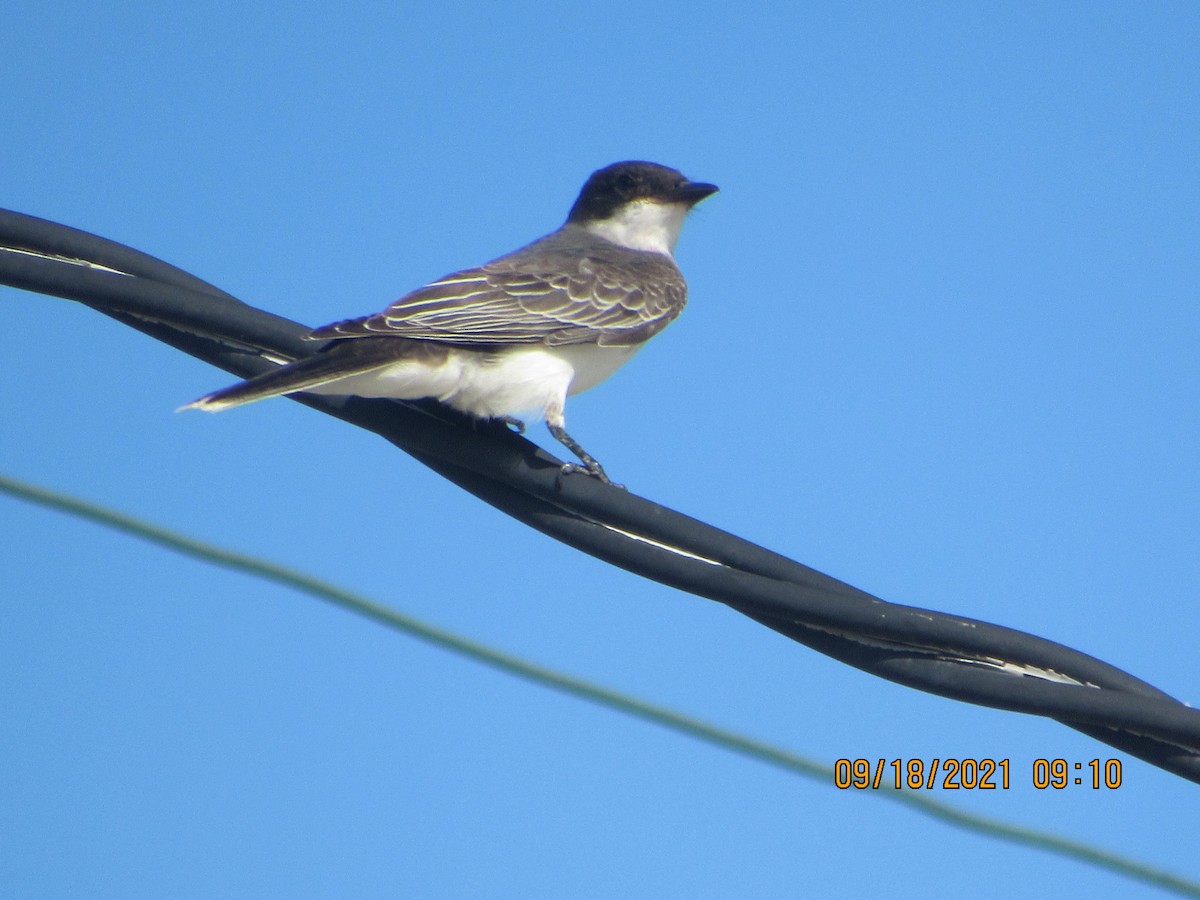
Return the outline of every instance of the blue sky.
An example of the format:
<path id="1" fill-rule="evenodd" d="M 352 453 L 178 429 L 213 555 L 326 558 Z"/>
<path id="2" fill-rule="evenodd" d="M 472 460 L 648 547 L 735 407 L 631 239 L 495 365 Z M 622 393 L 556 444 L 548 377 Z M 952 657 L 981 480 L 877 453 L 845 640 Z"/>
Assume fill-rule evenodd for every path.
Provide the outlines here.
<path id="1" fill-rule="evenodd" d="M 353 2 L 329 9 L 63 5 L 6 17 L 0 204 L 117 239 L 183 267 L 253 304 L 313 325 L 375 310 L 426 280 L 503 253 L 559 225 L 587 173 L 616 159 L 651 158 L 723 188 L 692 215 L 676 254 L 692 288 L 688 311 L 616 377 L 568 405 L 570 431 L 630 488 L 890 599 L 1011 625 L 1093 653 L 1192 703 L 1200 701 L 1198 378 L 1200 258 L 1200 8 L 1186 3 L 741 5 L 709 10 L 686 4 L 467 5 L 450 2 L 416 9 Z M 309 599 L 0 497 L 0 793 L 0 879 L 19 897 L 535 897 L 926 896 L 963 883 L 1032 896 L 1152 896 L 1152 892 L 1078 864 L 958 832 L 874 797 L 843 793 L 489 671 Z M 209 417 L 172 410 L 230 378 L 69 302 L 0 288 L 8 328 L 0 400 L 0 470 L 231 547 L 293 565 L 476 639 L 817 758 L 1011 758 L 1011 791 L 941 796 L 966 808 L 1085 840 L 1200 878 L 1195 852 L 1196 787 L 1127 757 L 1120 791 L 1036 792 L 1027 774 L 1034 758 L 1108 759 L 1111 750 L 1056 724 L 921 695 L 836 664 L 717 605 L 643 581 L 553 543 L 465 495 L 378 439 L 283 400 Z"/>

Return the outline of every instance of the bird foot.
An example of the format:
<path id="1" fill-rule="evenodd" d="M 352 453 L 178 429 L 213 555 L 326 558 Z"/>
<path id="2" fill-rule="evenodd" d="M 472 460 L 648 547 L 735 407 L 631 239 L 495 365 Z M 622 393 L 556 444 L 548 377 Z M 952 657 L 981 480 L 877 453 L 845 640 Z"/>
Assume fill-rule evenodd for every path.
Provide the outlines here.
<path id="1" fill-rule="evenodd" d="M 582 474 L 591 476 L 596 478 L 604 484 L 618 489 L 625 490 L 625 486 L 611 481 L 602 467 L 593 460 L 589 465 L 582 465 L 575 463 L 565 463 L 560 467 L 559 478 L 572 474 Z"/>
<path id="2" fill-rule="evenodd" d="M 579 458 L 583 464 L 567 463 L 560 468 L 559 479 L 566 475 L 574 473 L 585 473 L 599 479 L 603 484 L 623 489 L 625 486 L 615 484 L 609 479 L 602 466 L 573 439 L 566 432 L 562 425 L 547 420 L 547 426 L 553 436 Z"/>

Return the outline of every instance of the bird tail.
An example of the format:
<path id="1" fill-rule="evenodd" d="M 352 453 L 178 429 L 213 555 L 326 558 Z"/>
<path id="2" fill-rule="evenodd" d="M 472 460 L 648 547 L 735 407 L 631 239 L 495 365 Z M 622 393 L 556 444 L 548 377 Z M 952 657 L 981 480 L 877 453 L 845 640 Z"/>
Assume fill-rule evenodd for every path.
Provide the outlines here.
<path id="1" fill-rule="evenodd" d="M 336 341 L 312 356 L 281 365 L 275 369 L 209 394 L 183 406 L 178 410 L 193 409 L 215 412 L 269 398 L 313 389 L 329 383 L 384 367 L 408 356 L 406 345 L 414 343 L 405 339 L 376 337 Z"/>

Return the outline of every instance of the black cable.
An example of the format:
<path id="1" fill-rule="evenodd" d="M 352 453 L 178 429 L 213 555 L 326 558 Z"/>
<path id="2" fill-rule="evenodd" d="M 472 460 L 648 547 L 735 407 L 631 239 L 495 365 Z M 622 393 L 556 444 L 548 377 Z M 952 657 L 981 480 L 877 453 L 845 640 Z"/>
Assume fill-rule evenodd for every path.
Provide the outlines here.
<path id="1" fill-rule="evenodd" d="M 476 423 L 437 404 L 300 395 L 293 399 L 380 435 L 479 498 L 552 537 L 637 574 L 723 603 L 796 641 L 877 676 L 940 695 L 992 707 L 1046 716 L 1200 784 L 1200 714 L 1124 671 L 1065 646 L 1002 626 L 886 602 L 790 559 L 650 501 L 584 476 L 561 476 L 561 461 L 508 429 Z M 170 345 L 244 378 L 272 367 L 266 356 L 300 357 L 316 351 L 303 326 L 249 306 L 188 273 L 120 244 L 51 222 L 0 210 L 0 283 L 79 301 Z"/>

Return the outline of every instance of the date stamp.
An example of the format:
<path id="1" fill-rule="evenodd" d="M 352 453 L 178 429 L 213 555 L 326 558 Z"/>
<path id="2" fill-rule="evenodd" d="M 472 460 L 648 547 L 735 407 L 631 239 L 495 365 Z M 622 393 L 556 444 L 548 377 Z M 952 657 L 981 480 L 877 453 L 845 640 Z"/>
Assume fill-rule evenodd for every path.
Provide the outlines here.
<path id="1" fill-rule="evenodd" d="M 1012 784 L 1013 767 L 1010 759 L 975 758 L 919 759 L 843 759 L 836 760 L 834 767 L 834 784 L 838 789 L 981 790 L 1009 790 Z M 1039 758 L 1033 761 L 1030 771 L 1030 784 L 1037 790 L 1061 790 L 1071 787 L 1086 787 L 1095 790 L 1114 790 L 1123 786 L 1122 763 L 1117 759 L 1078 761 Z"/>

